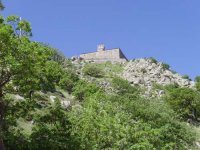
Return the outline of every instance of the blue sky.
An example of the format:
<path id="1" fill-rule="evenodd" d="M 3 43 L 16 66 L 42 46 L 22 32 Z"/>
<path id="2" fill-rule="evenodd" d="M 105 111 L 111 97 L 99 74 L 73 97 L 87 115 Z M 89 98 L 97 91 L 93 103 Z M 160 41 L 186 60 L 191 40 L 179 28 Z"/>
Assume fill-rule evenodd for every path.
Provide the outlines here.
<path id="1" fill-rule="evenodd" d="M 66 56 L 70 57 L 74 55 L 78 55 L 85 52 L 95 51 L 97 44 L 101 43 L 105 44 L 108 49 L 113 48 L 120 47 L 129 59 L 145 57 L 154 57 L 160 61 L 170 64 L 172 69 L 182 74 L 187 74 L 192 78 L 200 74 L 200 0 L 59 0 L 55 1 L 51 0 L 3 0 L 6 8 L 2 13 L 5 16 L 11 15 L 15 14 L 31 22 L 33 30 L 33 40 L 47 43 L 56 48 L 60 49 Z"/>

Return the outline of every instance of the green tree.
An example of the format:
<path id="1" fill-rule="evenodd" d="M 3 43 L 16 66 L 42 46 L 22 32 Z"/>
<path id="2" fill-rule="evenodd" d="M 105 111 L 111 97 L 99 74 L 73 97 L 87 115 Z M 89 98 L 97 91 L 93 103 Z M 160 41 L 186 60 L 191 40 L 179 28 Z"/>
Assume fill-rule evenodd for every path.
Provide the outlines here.
<path id="1" fill-rule="evenodd" d="M 44 110 L 46 110 L 44 114 L 39 113 L 35 115 L 34 119 L 35 123 L 33 129 L 33 131 L 30 137 L 31 142 L 29 144 L 30 149 L 50 149 L 59 150 L 74 149 L 78 149 L 79 144 L 77 142 L 76 145 L 70 135 L 71 124 L 68 118 L 67 112 L 63 110 L 60 102 L 57 98 L 54 104 L 55 105 L 49 106 L 49 107 Z"/>
<path id="2" fill-rule="evenodd" d="M 52 52 L 52 57 L 51 55 L 50 59 L 56 62 L 61 65 L 65 62 L 66 59 L 63 53 L 57 49 L 53 48 L 49 45 L 44 43 L 39 43 L 48 49 L 50 49 Z"/>
<path id="3" fill-rule="evenodd" d="M 41 85 L 41 89 L 46 92 L 47 91 L 54 91 L 55 89 L 55 85 L 59 85 L 57 84 L 59 83 L 63 73 L 64 73 L 61 66 L 56 62 L 54 61 L 48 61 L 46 62 L 44 67 L 39 70 L 43 71 L 41 72 L 41 76 L 39 77 Z"/>
<path id="4" fill-rule="evenodd" d="M 19 20 L 19 17 L 15 16 L 11 16 L 6 19 L 0 17 L 0 76 L 0 127 L 1 131 L 5 131 L 2 129 L 5 123 L 4 121 L 5 111 L 5 104 L 4 97 L 7 90 L 7 84 L 11 84 L 16 87 L 15 91 L 23 91 L 20 93 L 26 97 L 31 97 L 32 91 L 40 89 L 40 79 L 42 72 L 45 68 L 44 68 L 52 53 L 51 51 L 40 44 L 41 43 L 31 42 L 29 38 L 32 34 L 31 32 L 31 28 L 28 22 Z M 1 141 L 1 147 L 3 144 Z"/>
<path id="5" fill-rule="evenodd" d="M 181 118 L 185 120 L 190 119 L 191 119 L 194 121 L 198 121 L 198 120 L 200 113 L 200 96 L 199 92 L 195 91 L 194 89 L 186 88 L 175 87 L 173 88 L 167 88 L 167 95 L 165 96 L 165 100 L 169 103 L 172 109 L 178 113 Z"/>
<path id="6" fill-rule="evenodd" d="M 66 90 L 71 94 L 73 88 L 75 87 L 76 83 L 79 79 L 77 75 L 73 71 L 69 70 L 68 70 L 64 72 L 59 83 L 59 85 L 61 88 Z"/>

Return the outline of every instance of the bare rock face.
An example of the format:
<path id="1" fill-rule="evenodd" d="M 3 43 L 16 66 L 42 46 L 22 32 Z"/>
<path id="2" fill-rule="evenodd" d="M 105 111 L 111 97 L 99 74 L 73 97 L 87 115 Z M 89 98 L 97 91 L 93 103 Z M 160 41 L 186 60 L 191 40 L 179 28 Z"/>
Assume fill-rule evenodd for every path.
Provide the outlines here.
<path id="1" fill-rule="evenodd" d="M 164 68 L 161 62 L 153 62 L 151 58 L 145 59 L 141 58 L 143 59 L 137 59 L 129 62 L 124 69 L 123 74 L 122 72 L 122 77 L 127 80 L 132 84 L 135 85 L 139 85 L 151 89 L 154 83 L 164 85 L 172 84 L 176 84 L 182 87 L 194 87 L 194 81 L 191 81 L 187 79 L 185 79 L 180 75 L 176 73 L 172 73 L 174 72 L 170 70 Z"/>

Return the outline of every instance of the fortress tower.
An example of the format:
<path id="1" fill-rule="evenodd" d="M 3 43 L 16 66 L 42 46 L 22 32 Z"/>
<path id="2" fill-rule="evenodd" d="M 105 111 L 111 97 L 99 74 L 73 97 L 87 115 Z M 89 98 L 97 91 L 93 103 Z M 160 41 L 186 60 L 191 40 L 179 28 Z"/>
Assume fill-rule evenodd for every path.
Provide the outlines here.
<path id="1" fill-rule="evenodd" d="M 99 44 L 101 45 L 97 45 L 97 52 L 101 51 L 105 51 L 105 45 L 103 44 Z"/>

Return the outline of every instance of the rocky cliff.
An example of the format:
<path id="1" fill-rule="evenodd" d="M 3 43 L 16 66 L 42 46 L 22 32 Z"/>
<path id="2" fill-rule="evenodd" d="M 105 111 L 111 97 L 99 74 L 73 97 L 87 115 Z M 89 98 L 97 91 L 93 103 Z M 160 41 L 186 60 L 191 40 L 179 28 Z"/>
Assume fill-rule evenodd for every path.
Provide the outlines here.
<path id="1" fill-rule="evenodd" d="M 122 77 L 130 82 L 131 84 L 136 85 L 140 85 L 148 88 L 150 90 L 154 83 L 164 85 L 171 84 L 176 84 L 182 87 L 194 87 L 194 82 L 189 79 L 185 79 L 184 77 L 179 74 L 172 71 L 168 68 L 164 67 L 166 66 L 166 64 L 159 62 L 151 58 L 147 58 L 147 59 L 142 58 L 140 59 L 131 60 L 124 68 L 124 70 L 122 74 Z"/>

